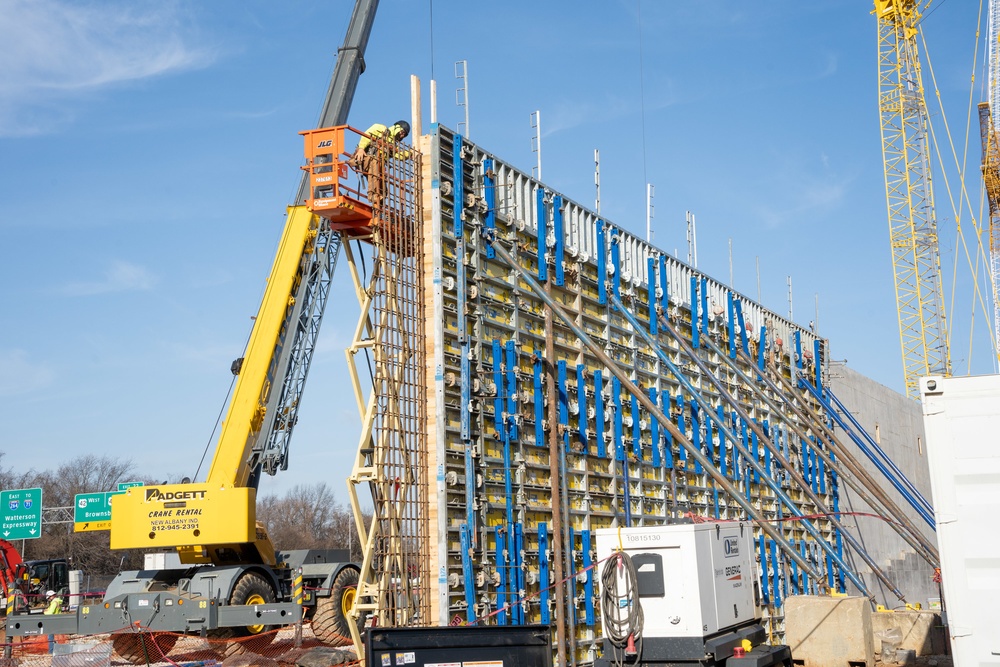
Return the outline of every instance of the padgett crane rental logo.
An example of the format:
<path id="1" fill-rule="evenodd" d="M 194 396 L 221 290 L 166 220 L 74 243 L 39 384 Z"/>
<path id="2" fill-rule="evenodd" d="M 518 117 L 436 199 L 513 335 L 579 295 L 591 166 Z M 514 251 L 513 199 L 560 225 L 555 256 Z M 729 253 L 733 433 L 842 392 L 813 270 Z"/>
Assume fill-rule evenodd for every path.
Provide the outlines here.
<path id="1" fill-rule="evenodd" d="M 172 491 L 164 492 L 155 487 L 145 487 L 145 502 L 163 502 L 181 500 L 189 500 L 204 499 L 206 494 L 205 490 L 189 491 Z"/>

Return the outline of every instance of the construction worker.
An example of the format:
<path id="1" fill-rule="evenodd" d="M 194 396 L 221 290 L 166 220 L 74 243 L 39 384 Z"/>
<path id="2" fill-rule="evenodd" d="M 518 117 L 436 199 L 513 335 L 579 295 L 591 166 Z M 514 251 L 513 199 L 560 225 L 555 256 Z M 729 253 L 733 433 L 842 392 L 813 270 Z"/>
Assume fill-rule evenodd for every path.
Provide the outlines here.
<path id="1" fill-rule="evenodd" d="M 63 600 L 52 590 L 46 591 L 46 607 L 43 613 L 45 615 L 52 615 L 62 613 L 62 608 Z M 49 655 L 53 653 L 55 641 L 55 634 L 48 634 L 48 649 Z"/>
<path id="2" fill-rule="evenodd" d="M 367 180 L 369 203 L 376 208 L 381 207 L 386 194 L 384 167 L 386 159 L 390 156 L 387 146 L 403 140 L 409 135 L 410 129 L 409 123 L 404 120 L 400 120 L 389 127 L 378 123 L 371 125 L 360 141 L 348 164 Z M 391 156 L 396 158 L 406 158 L 409 152 L 393 150 Z"/>

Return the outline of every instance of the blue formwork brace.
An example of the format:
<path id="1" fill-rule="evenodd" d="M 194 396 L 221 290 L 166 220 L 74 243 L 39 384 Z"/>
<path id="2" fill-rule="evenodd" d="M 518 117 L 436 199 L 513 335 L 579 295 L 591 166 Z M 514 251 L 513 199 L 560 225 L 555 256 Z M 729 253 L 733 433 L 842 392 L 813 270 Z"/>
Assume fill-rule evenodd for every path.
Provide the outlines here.
<path id="1" fill-rule="evenodd" d="M 571 616 L 571 626 L 576 626 L 578 623 L 577 612 L 575 602 L 575 598 L 578 593 L 578 583 L 575 576 L 576 570 L 576 562 L 575 558 L 576 550 L 576 537 L 574 529 L 570 526 L 569 531 L 569 569 L 570 573 L 569 581 L 571 588 L 569 598 L 567 601 Z"/>
<path id="2" fill-rule="evenodd" d="M 702 333 L 707 336 L 709 333 L 709 320 L 708 297 L 708 286 L 706 277 L 702 277 L 700 282 L 701 316 L 701 325 Z"/>
<path id="3" fill-rule="evenodd" d="M 665 470 L 674 470 L 673 445 L 673 437 L 670 431 L 664 428 L 664 435 L 663 462 Z M 660 402 L 661 410 L 668 418 L 671 413 L 671 395 L 667 390 L 661 391 Z M 659 427 L 659 421 L 653 418 L 652 423 Z"/>
<path id="4" fill-rule="evenodd" d="M 544 433 L 544 399 L 542 382 L 543 368 L 543 361 L 541 352 L 536 350 L 534 354 L 533 371 L 534 414 L 535 428 L 535 445 L 542 448 L 545 444 Z"/>
<path id="5" fill-rule="evenodd" d="M 469 526 L 463 523 L 460 527 L 460 543 L 462 551 L 461 555 L 463 568 L 465 588 L 465 599 L 467 610 L 467 619 L 470 623 L 475 620 L 475 582 L 473 564 L 471 554 L 471 539 Z"/>
<path id="6" fill-rule="evenodd" d="M 638 462 L 642 462 L 641 439 L 641 422 L 639 412 L 639 405 L 636 397 L 632 395 L 631 400 L 632 436 L 632 452 Z"/>
<path id="7" fill-rule="evenodd" d="M 654 418 L 650 419 L 651 437 L 651 450 L 652 464 L 654 468 L 659 468 L 661 464 L 660 449 L 659 421 Z M 655 387 L 650 387 L 648 393 L 651 400 L 654 404 L 657 404 L 657 391 Z"/>
<path id="8" fill-rule="evenodd" d="M 544 522 L 539 522 L 537 527 L 539 545 L 538 549 L 539 571 L 539 592 L 541 624 L 546 625 L 550 624 L 549 597 L 549 591 L 550 583 L 548 553 L 548 539 L 547 524 Z"/>
<path id="9" fill-rule="evenodd" d="M 759 463 L 759 452 L 758 437 L 756 431 L 751 431 L 751 448 L 750 452 L 754 461 Z M 756 485 L 760 483 L 760 475 L 755 468 L 753 475 L 753 481 Z"/>
<path id="10" fill-rule="evenodd" d="M 655 265 L 655 261 L 652 256 L 647 259 L 647 295 L 649 327 L 650 334 L 657 335 L 656 297 Z"/>
<path id="11" fill-rule="evenodd" d="M 679 431 L 682 435 L 687 436 L 685 414 L 686 408 L 684 398 L 682 394 L 678 394 L 676 398 L 677 410 L 678 408 L 677 426 Z M 678 457 L 680 462 L 685 463 L 685 472 L 686 470 L 686 450 L 684 447 L 680 447 L 678 451 Z"/>
<path id="12" fill-rule="evenodd" d="M 822 365 L 820 362 L 821 358 L 821 341 L 817 338 L 814 342 L 814 381 L 815 385 L 820 391 L 824 391 L 822 380 Z"/>
<path id="13" fill-rule="evenodd" d="M 786 595 L 791 594 L 798 595 L 803 594 L 799 579 L 799 572 L 798 565 L 794 559 L 789 559 L 790 577 L 790 585 L 791 591 L 786 591 Z M 788 543 L 794 548 L 795 546 L 795 540 L 790 538 Z"/>
<path id="14" fill-rule="evenodd" d="M 598 296 L 599 304 L 603 305 L 607 303 L 607 293 L 606 289 L 607 279 L 607 252 L 606 229 L 604 221 L 599 219 L 597 222 L 597 255 L 596 259 L 597 265 Z"/>
<path id="15" fill-rule="evenodd" d="M 775 540 L 768 540 L 772 570 L 771 579 L 773 599 L 776 607 L 782 606 L 782 600 L 779 589 L 779 582 L 781 578 L 779 567 L 779 562 L 777 552 L 777 546 Z"/>
<path id="16" fill-rule="evenodd" d="M 538 187 L 536 192 L 537 214 L 537 262 L 538 278 L 539 282 L 543 282 L 547 281 L 547 263 L 546 259 L 548 230 L 548 212 L 546 203 L 545 192 L 543 188 Z"/>
<path id="17" fill-rule="evenodd" d="M 736 359 L 736 347 L 737 343 L 736 338 L 736 322 L 734 302 L 734 297 L 732 292 L 727 291 L 727 323 L 728 352 L 730 359 Z"/>
<path id="18" fill-rule="evenodd" d="M 505 546 L 504 531 L 501 525 L 497 525 L 494 530 L 495 540 L 495 562 L 499 580 L 496 588 L 497 592 L 496 606 L 498 611 L 497 616 L 497 621 L 498 625 L 508 625 L 508 579 L 509 565 L 505 556 Z"/>
<path id="19" fill-rule="evenodd" d="M 496 185 L 494 167 L 494 160 L 486 157 L 483 161 L 484 185 L 484 197 L 487 210 L 483 220 L 484 226 L 488 229 L 495 229 L 496 223 Z M 496 255 L 493 246 L 487 243 L 486 252 L 487 259 L 494 259 Z"/>
<path id="20" fill-rule="evenodd" d="M 605 408 L 604 403 L 602 370 L 594 371 L 595 428 L 595 433 L 597 452 L 598 457 L 602 459 L 607 458 L 607 451 L 605 439 L 605 423 L 604 416 Z"/>
<path id="21" fill-rule="evenodd" d="M 770 597 L 769 576 L 767 553 L 765 545 L 765 537 L 762 533 L 758 539 L 758 545 L 760 561 L 761 577 L 761 592 L 764 604 L 766 605 L 770 604 L 771 596 Z"/>
<path id="22" fill-rule="evenodd" d="M 516 441 L 519 437 L 519 431 L 516 417 L 519 413 L 517 406 L 519 388 L 517 384 L 518 351 L 514 341 L 507 341 L 506 346 L 506 411 L 507 415 L 506 420 L 509 437 L 512 442 Z"/>
<path id="23" fill-rule="evenodd" d="M 761 325 L 758 344 L 758 358 L 757 362 L 759 371 L 763 371 L 765 367 L 765 356 L 767 336 L 766 327 Z"/>
<path id="24" fill-rule="evenodd" d="M 584 569 L 586 573 L 586 579 L 584 584 L 585 602 L 585 622 L 590 627 L 594 627 L 596 622 L 595 617 L 594 592 L 594 566 L 592 554 L 591 533 L 590 529 L 581 531 L 583 556 L 582 561 Z"/>
<path id="25" fill-rule="evenodd" d="M 552 209 L 553 217 L 553 226 L 555 237 L 555 246 L 554 250 L 555 258 L 555 284 L 558 286 L 564 286 L 564 239 L 562 207 L 562 199 L 561 195 L 555 195 L 553 199 Z"/>
<path id="26" fill-rule="evenodd" d="M 765 446 L 764 449 L 764 468 L 765 472 L 768 477 L 774 477 L 774 472 L 772 462 L 772 456 L 771 449 Z M 764 420 L 762 426 L 765 437 L 769 438 L 770 440 L 771 436 L 768 420 Z"/>
<path id="27" fill-rule="evenodd" d="M 568 404 L 569 398 L 566 384 L 567 382 L 567 364 L 565 360 L 561 360 L 557 362 L 557 391 L 558 423 L 566 428 L 562 429 L 568 438 Z"/>
<path id="28" fill-rule="evenodd" d="M 734 298 L 732 300 L 739 331 L 740 344 L 744 353 L 749 356 L 749 349 L 747 331 L 742 310 L 741 300 Z"/>
<path id="29" fill-rule="evenodd" d="M 587 428 L 587 410 L 585 380 L 586 366 L 582 364 L 577 364 L 577 397 L 578 403 L 577 436 L 582 454 L 586 456 L 590 455 Z"/>
<path id="30" fill-rule="evenodd" d="M 803 571 L 803 588 L 805 593 L 810 594 L 812 589 L 809 574 Z M 809 560 L 807 553 L 805 539 L 800 542 L 800 554 L 804 560 Z"/>
<path id="31" fill-rule="evenodd" d="M 733 479 L 737 482 L 741 481 L 742 457 L 734 442 L 733 453 Z M 735 410 L 733 416 L 734 423 L 739 423 L 741 444 L 745 450 L 748 449 L 748 428 L 746 423 L 742 419 L 737 420 Z"/>
<path id="32" fill-rule="evenodd" d="M 612 398 L 614 409 L 614 459 L 619 462 L 624 461 L 623 430 L 622 411 L 620 382 L 615 376 L 612 380 Z"/>
<path id="33" fill-rule="evenodd" d="M 659 278 L 661 294 L 660 295 L 660 307 L 665 316 L 667 315 L 669 306 L 669 281 L 667 271 L 666 257 L 660 254 L 659 261 Z"/>
<path id="34" fill-rule="evenodd" d="M 496 394 L 494 398 L 494 429 L 499 437 L 503 437 L 504 430 L 503 403 L 503 378 L 500 340 L 494 339 L 492 344 L 493 362 L 493 379 L 496 390 Z"/>
<path id="35" fill-rule="evenodd" d="M 688 391 L 696 402 L 707 410 L 705 418 L 714 418 L 715 414 L 697 389 L 692 385 L 663 351 L 662 347 L 642 330 L 635 318 L 622 304 L 620 299 L 614 298 L 613 305 L 656 353 L 658 358 L 672 373 L 684 389 Z M 815 539 L 817 544 L 833 556 L 834 550 L 773 478 L 770 472 L 770 448 L 767 448 L 766 457 L 768 468 L 764 469 L 756 460 L 752 462 L 755 470 L 773 492 L 776 498 L 786 506 L 799 518 L 801 526 Z M 870 597 L 866 586 L 851 570 L 846 573 L 851 580 L 866 596 Z M 846 564 L 838 556 L 838 564 L 846 570 Z M 671 331 L 677 342 L 682 342 L 681 336 Z M 735 438 L 726 433 L 730 440 L 735 443 Z M 725 423 L 720 423 L 719 427 L 725 430 Z M 765 423 L 764 437 L 768 438 Z M 693 348 L 686 353 L 694 355 Z M 855 544 L 860 553 L 861 547 Z"/>
<path id="36" fill-rule="evenodd" d="M 727 464 L 727 451 L 724 433 L 720 429 L 719 436 L 719 440 L 717 449 L 718 453 L 718 466 L 722 474 L 731 478 L 729 471 L 729 467 Z M 723 424 L 726 419 L 725 411 L 723 405 L 717 406 L 718 423 Z M 713 439 L 713 447 L 714 445 L 714 437 Z"/>
<path id="37" fill-rule="evenodd" d="M 523 533 L 522 524 L 518 522 L 513 525 L 513 538 L 514 549 L 511 555 L 511 559 L 514 564 L 511 580 L 513 584 L 510 597 L 514 605 L 514 612 L 512 616 L 516 624 L 522 625 L 525 623 L 524 612 L 524 606 L 521 599 L 521 595 L 525 588 L 521 554 L 523 553 Z"/>
<path id="38" fill-rule="evenodd" d="M 612 293 L 616 298 L 620 298 L 621 276 L 621 261 L 620 236 L 617 234 L 612 234 L 611 241 L 611 258 L 613 271 L 612 282 Z"/>
<path id="39" fill-rule="evenodd" d="M 690 278 L 690 287 L 691 291 L 690 302 L 691 345 L 694 349 L 698 349 L 700 345 L 699 338 L 700 327 L 699 306 L 698 290 L 699 282 L 697 276 L 692 275 Z"/>
<path id="40" fill-rule="evenodd" d="M 703 423 L 702 419 L 702 415 L 697 402 L 690 402 L 690 407 L 692 431 L 692 436 L 691 438 L 693 446 L 700 451 L 705 451 L 701 440 L 701 427 Z M 702 474 L 703 469 L 698 459 L 694 459 L 694 474 Z"/>

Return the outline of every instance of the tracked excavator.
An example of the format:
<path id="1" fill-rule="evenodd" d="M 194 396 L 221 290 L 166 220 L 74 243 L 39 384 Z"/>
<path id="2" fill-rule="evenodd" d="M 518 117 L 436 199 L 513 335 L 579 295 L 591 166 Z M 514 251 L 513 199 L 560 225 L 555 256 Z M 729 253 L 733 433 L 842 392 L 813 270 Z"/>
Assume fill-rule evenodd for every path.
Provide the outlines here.
<path id="1" fill-rule="evenodd" d="M 262 523 L 256 521 L 256 491 L 262 475 L 287 469 L 289 444 L 341 246 L 341 237 L 328 218 L 317 216 L 303 204 L 311 184 L 304 173 L 295 202 L 290 208 L 259 311 L 243 356 L 233 363 L 232 372 L 238 376 L 206 481 L 135 487 L 113 499 L 110 548 L 176 552 L 177 566 L 121 572 L 108 587 L 103 604 L 81 606 L 74 615 L 10 615 L 7 625 L 8 636 L 113 633 L 115 652 L 137 665 L 166 654 L 183 633 L 237 639 L 229 645 L 259 650 L 274 640 L 273 628 L 311 617 L 313 633 L 323 642 L 334 645 L 350 643 L 349 612 L 354 601 L 359 568 L 343 550 L 277 551 Z M 335 68 L 320 119 L 320 127 L 345 125 L 379 1 L 357 0 Z"/>

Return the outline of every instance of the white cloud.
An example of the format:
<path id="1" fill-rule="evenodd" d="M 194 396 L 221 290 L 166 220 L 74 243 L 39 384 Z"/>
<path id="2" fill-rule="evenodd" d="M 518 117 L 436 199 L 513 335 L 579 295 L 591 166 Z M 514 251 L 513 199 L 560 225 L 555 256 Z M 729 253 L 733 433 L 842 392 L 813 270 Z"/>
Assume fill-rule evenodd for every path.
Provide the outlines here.
<path id="1" fill-rule="evenodd" d="M 34 390 L 42 388 L 50 384 L 54 375 L 50 369 L 43 366 L 34 364 L 28 359 L 25 351 L 17 349 L 11 350 L 0 350 L 0 397 L 6 397 L 29 393 Z"/>
<path id="2" fill-rule="evenodd" d="M 89 296 L 108 293 L 132 291 L 143 291 L 151 289 L 156 283 L 156 278 L 146 268 L 124 261 L 116 261 L 105 273 L 101 280 L 69 283 L 59 290 L 63 294 L 70 296 Z"/>
<path id="3" fill-rule="evenodd" d="M 196 30 L 188 23 L 178 4 L 167 0 L 152 2 L 145 0 L 134 2 L 81 3 L 58 0 L 0 0 L 0 60 L 4 70 L 0 82 L 0 135 L 21 136 L 45 133 L 72 120 L 74 107 L 84 96 L 117 84 L 205 66 L 215 58 L 213 52 L 197 43 Z"/>

